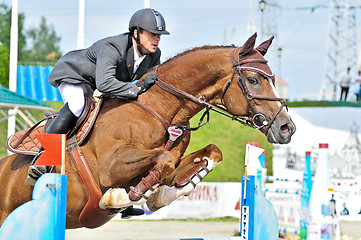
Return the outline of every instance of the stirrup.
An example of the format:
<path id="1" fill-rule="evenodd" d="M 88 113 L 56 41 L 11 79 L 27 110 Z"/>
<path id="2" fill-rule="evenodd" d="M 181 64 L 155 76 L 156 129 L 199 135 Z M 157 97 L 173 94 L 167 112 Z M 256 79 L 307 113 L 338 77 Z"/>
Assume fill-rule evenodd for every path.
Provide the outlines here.
<path id="1" fill-rule="evenodd" d="M 46 166 L 35 166 L 34 164 L 40 156 L 44 151 L 41 151 L 34 157 L 29 167 L 27 177 L 25 181 L 30 185 L 34 186 L 37 180 L 44 174 L 48 172 L 52 172 L 54 167 L 53 165 L 50 169 Z"/>

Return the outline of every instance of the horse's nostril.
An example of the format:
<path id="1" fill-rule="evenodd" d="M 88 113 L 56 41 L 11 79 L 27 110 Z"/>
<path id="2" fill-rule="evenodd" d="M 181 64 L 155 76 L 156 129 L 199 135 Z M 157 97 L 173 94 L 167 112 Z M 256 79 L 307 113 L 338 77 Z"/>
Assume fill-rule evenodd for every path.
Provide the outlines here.
<path id="1" fill-rule="evenodd" d="M 281 130 L 286 133 L 287 132 L 291 131 L 290 130 L 289 126 L 287 125 L 289 124 L 285 124 L 281 126 Z"/>

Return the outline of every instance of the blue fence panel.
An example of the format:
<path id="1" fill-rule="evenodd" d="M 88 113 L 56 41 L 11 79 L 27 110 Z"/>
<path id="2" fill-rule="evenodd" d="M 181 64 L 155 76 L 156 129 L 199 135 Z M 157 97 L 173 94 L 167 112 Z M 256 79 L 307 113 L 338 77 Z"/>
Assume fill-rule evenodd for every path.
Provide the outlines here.
<path id="1" fill-rule="evenodd" d="M 36 66 L 29 65 L 27 66 L 19 65 L 17 75 L 17 93 L 28 97 L 38 101 L 51 101 L 58 102 L 63 100 L 58 89 L 50 85 L 50 84 L 47 80 L 54 66 Z"/>
<path id="2" fill-rule="evenodd" d="M 59 102 L 62 101 L 62 98 L 58 88 L 53 87 L 47 80 L 47 90 L 48 91 L 52 93 L 50 94 L 49 92 L 49 97 L 50 95 L 53 97 L 48 99 L 53 99 L 49 101 Z M 45 69 L 47 77 L 48 80 L 48 78 L 49 76 L 54 67 L 52 66 L 47 66 Z"/>
<path id="3" fill-rule="evenodd" d="M 18 93 L 22 95 L 26 96 L 26 92 L 25 87 L 27 85 L 26 80 L 27 82 L 26 74 L 26 70 L 25 66 L 21 65 L 18 65 L 17 70 L 17 93 Z"/>
<path id="4" fill-rule="evenodd" d="M 37 94 L 38 99 L 35 100 L 42 101 L 46 101 L 47 99 L 46 88 L 47 76 L 46 78 L 45 67 L 43 66 L 36 66 L 36 70 L 37 78 L 35 82 L 35 86 L 34 86 L 37 90 L 38 96 Z"/>
<path id="5" fill-rule="evenodd" d="M 26 75 L 27 79 L 30 84 L 26 86 L 27 92 L 29 94 L 28 98 L 29 97 L 35 100 L 38 100 L 38 95 L 40 94 L 37 94 L 36 83 L 37 76 L 36 75 L 36 70 L 35 66 L 31 65 L 30 65 L 26 67 Z"/>
<path id="6" fill-rule="evenodd" d="M 54 91 L 54 87 L 51 86 L 47 80 L 50 73 L 53 67 L 49 70 L 49 66 L 48 66 L 44 68 L 44 72 L 45 76 L 46 76 L 45 81 L 43 84 L 45 92 L 44 96 L 46 96 L 46 100 L 47 99 L 51 101 L 57 101 L 56 98 L 56 92 Z"/>

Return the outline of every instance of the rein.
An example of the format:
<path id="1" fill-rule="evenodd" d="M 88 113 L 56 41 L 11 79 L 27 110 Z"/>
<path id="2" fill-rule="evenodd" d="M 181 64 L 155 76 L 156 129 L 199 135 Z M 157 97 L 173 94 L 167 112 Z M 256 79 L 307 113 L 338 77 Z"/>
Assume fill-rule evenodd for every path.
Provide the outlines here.
<path id="1" fill-rule="evenodd" d="M 236 73 L 238 74 L 237 79 L 238 84 L 247 102 L 248 108 L 246 116 L 235 115 L 231 113 L 225 108 L 222 106 L 217 105 L 213 105 L 207 102 L 205 96 L 201 95 L 198 99 L 192 95 L 187 93 L 168 84 L 159 79 L 158 74 L 157 77 L 156 85 L 165 91 L 170 93 L 176 96 L 187 100 L 207 108 L 203 115 L 199 123 L 199 125 L 196 129 L 200 128 L 203 119 L 206 113 L 208 116 L 207 124 L 209 120 L 209 112 L 210 110 L 214 111 L 241 123 L 241 124 L 257 129 L 265 128 L 267 125 L 266 132 L 267 133 L 270 127 L 285 105 L 287 109 L 287 106 L 285 100 L 281 98 L 274 97 L 258 96 L 251 94 L 245 83 L 244 77 L 241 70 L 254 70 L 258 72 L 265 77 L 267 74 L 260 69 L 245 67 L 241 67 L 241 65 L 249 63 L 262 63 L 266 65 L 267 61 L 263 59 L 250 59 L 240 60 L 238 53 L 241 47 L 235 49 L 232 53 L 232 59 L 233 70 L 232 75 L 225 88 L 223 92 L 221 99 L 222 105 L 224 96 L 228 89 Z M 252 104 L 252 100 L 280 101 L 281 105 L 279 109 L 270 122 L 267 121 L 265 115 L 257 112 Z M 155 67 L 155 72 L 157 75 L 157 72 L 159 65 Z M 248 116 L 253 113 L 252 117 Z"/>
<path id="2" fill-rule="evenodd" d="M 171 94 L 181 98 L 185 99 L 201 106 L 206 107 L 206 110 L 200 119 L 198 127 L 193 129 L 185 129 L 188 130 L 195 130 L 209 122 L 209 111 L 211 110 L 221 114 L 232 119 L 233 120 L 237 121 L 246 126 L 255 127 L 255 126 L 249 124 L 248 121 L 250 119 L 246 116 L 238 116 L 231 113 L 223 107 L 221 106 L 213 105 L 207 102 L 205 96 L 203 95 L 198 98 L 194 97 L 194 96 L 174 87 L 164 82 L 157 77 L 156 85 L 165 91 L 171 93 Z M 203 119 L 206 114 L 207 116 L 207 122 L 203 124 L 202 123 Z M 155 69 L 156 74 L 158 69 L 158 65 Z"/>

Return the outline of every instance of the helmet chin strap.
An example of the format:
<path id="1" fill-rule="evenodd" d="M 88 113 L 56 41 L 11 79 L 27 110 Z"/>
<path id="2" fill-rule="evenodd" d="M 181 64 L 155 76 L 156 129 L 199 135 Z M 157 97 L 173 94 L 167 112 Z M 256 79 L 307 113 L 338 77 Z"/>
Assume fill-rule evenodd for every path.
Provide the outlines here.
<path id="1" fill-rule="evenodd" d="M 137 47 L 138 51 L 141 55 L 145 55 L 141 47 L 141 45 L 139 36 L 140 34 L 139 35 L 140 31 L 139 33 L 139 27 L 137 27 L 137 37 L 134 37 L 134 33 L 133 32 L 133 36 L 137 44 Z"/>

